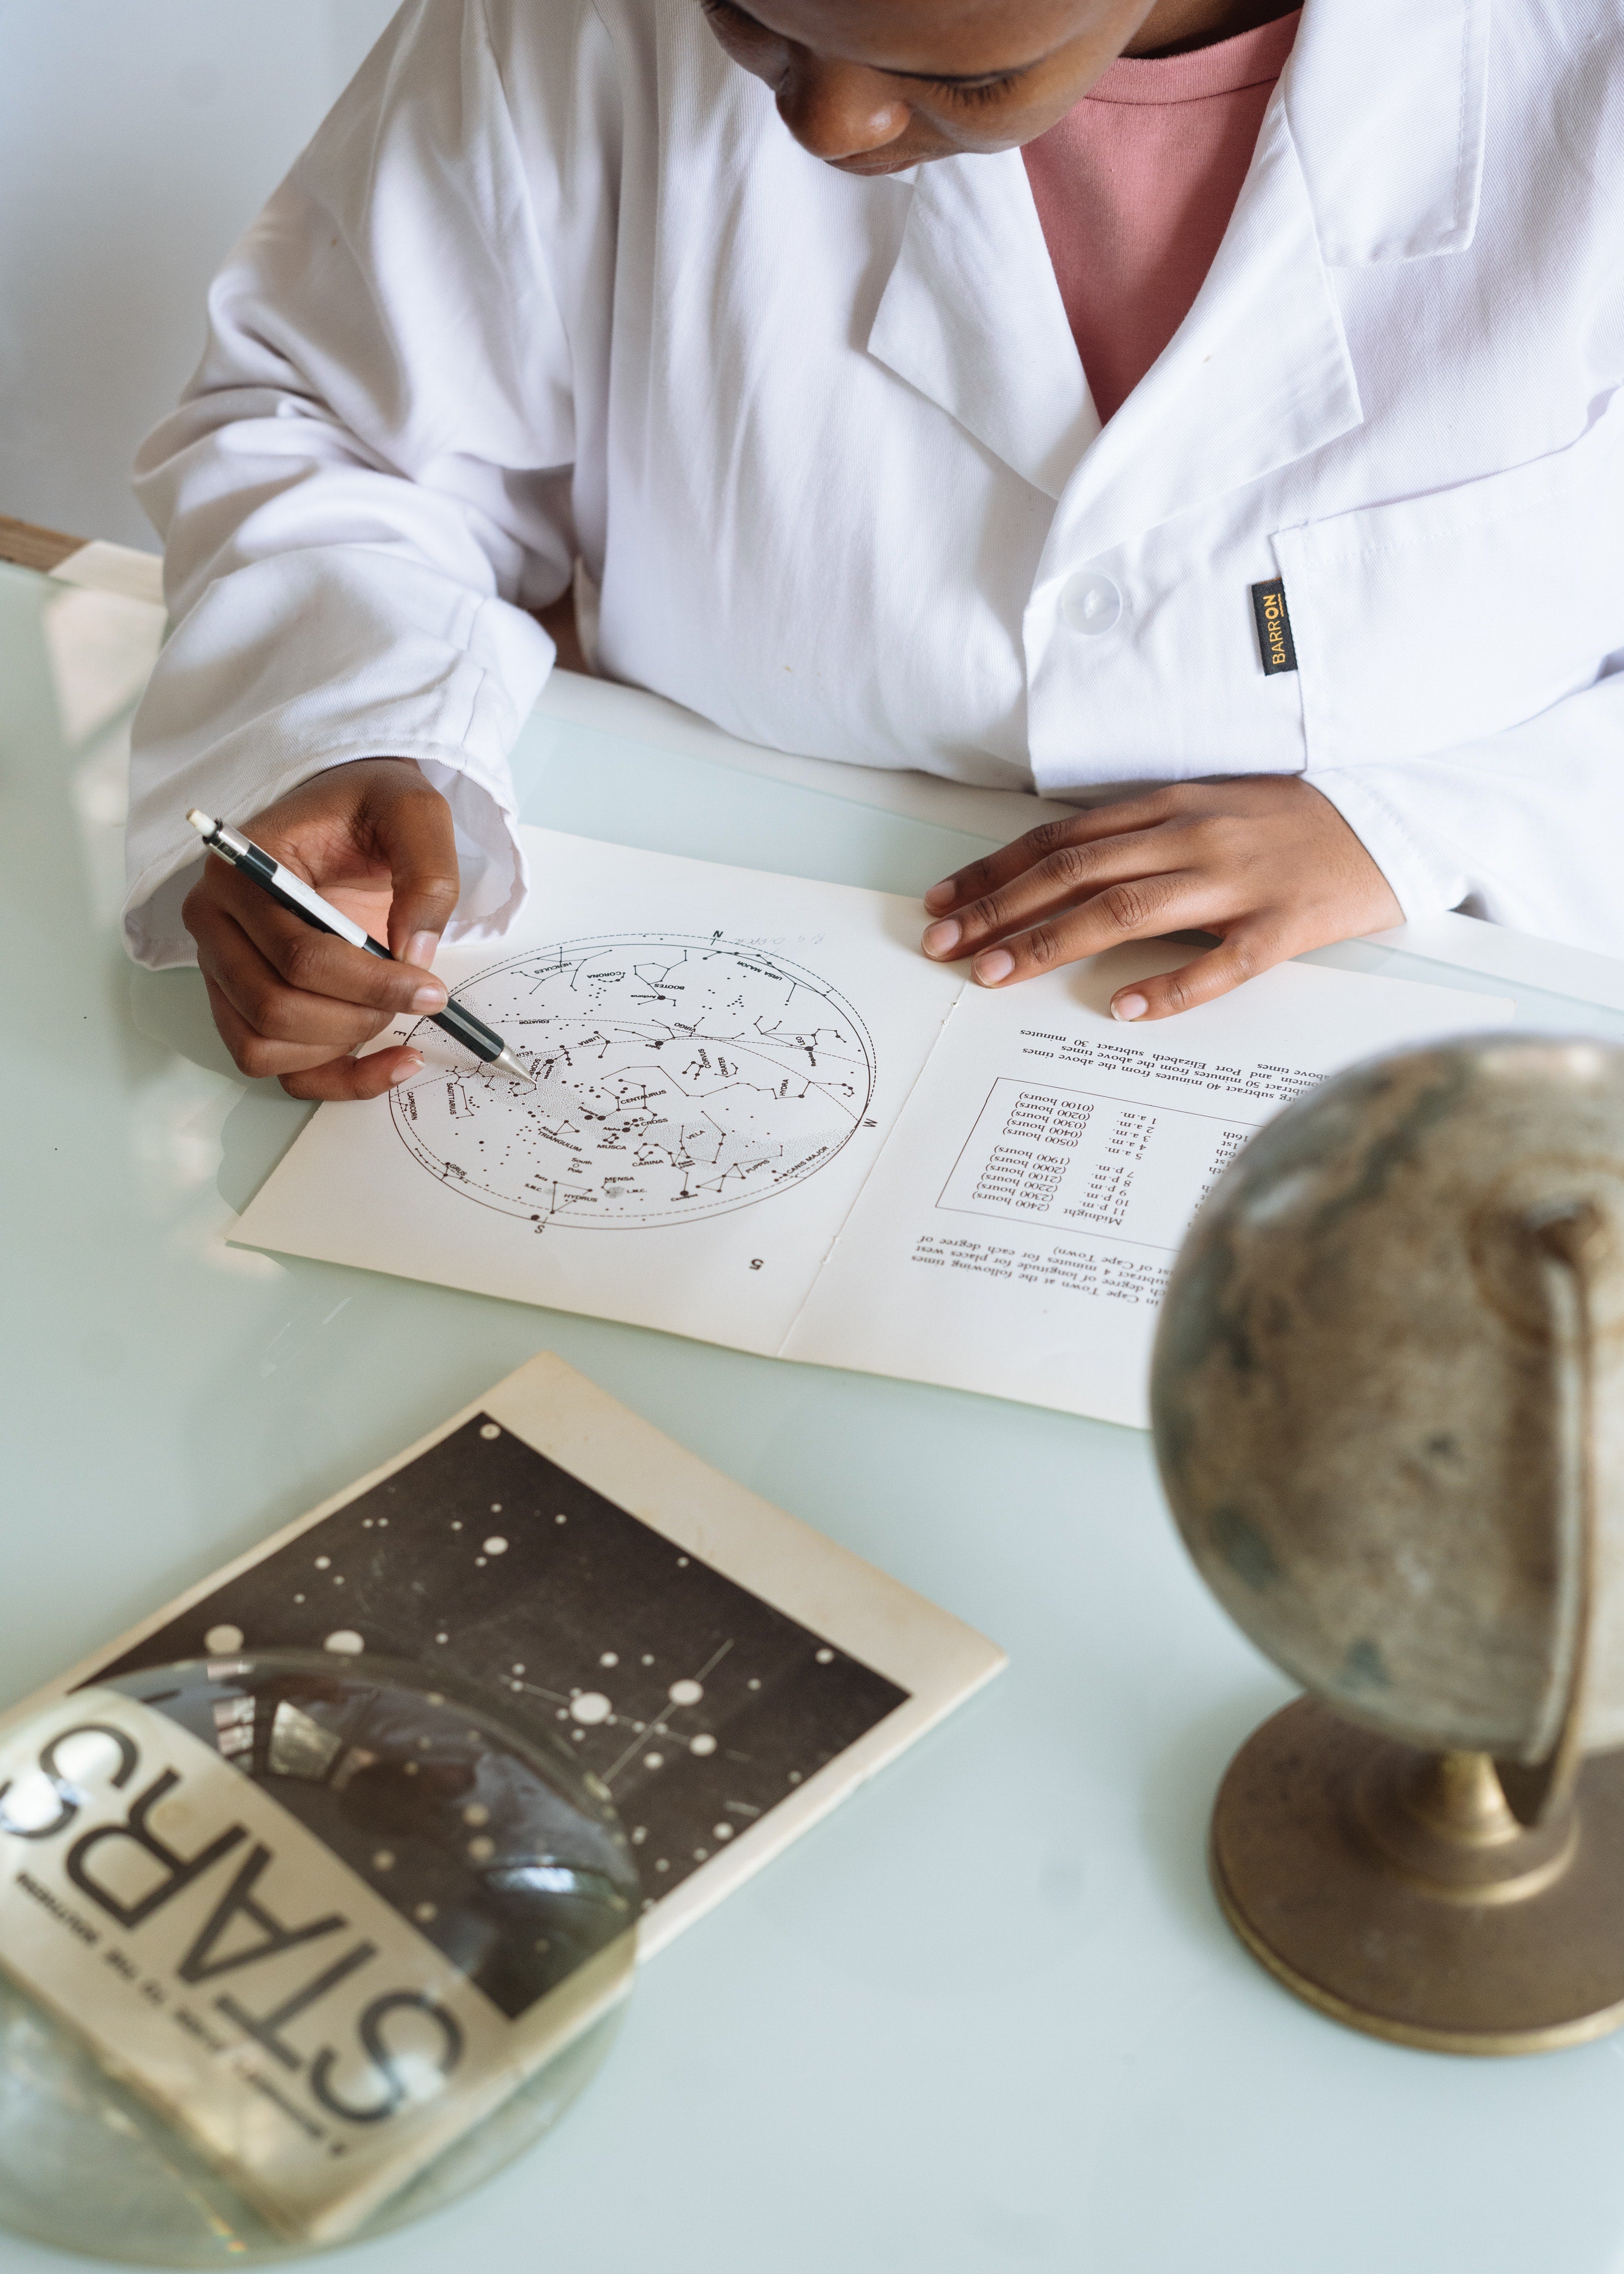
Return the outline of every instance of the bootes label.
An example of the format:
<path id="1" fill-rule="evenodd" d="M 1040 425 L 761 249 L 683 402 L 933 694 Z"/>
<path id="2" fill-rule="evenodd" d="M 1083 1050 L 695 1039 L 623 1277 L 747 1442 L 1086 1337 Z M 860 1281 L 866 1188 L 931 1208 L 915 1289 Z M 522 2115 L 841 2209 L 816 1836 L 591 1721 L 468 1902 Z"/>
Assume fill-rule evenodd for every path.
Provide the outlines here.
<path id="1" fill-rule="evenodd" d="M 259 1785 L 176 1723 L 117 1691 L 92 1687 L 0 1733 L 0 1968 L 87 2040 L 109 2074 L 161 2111 L 286 2235 L 320 2244 L 338 2241 L 609 2009 L 625 1972 L 619 1945 L 599 1953 L 514 2022 Z"/>

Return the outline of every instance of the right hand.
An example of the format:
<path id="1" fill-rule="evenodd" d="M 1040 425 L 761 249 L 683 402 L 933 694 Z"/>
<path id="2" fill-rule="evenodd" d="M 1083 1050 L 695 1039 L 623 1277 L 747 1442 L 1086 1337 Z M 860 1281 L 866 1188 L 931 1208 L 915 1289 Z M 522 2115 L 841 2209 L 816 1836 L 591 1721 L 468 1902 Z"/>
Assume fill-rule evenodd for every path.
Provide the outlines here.
<path id="1" fill-rule="evenodd" d="M 319 774 L 246 821 L 231 822 L 402 959 L 393 966 L 295 917 L 222 859 L 212 855 L 183 906 L 183 921 L 194 939 L 215 1023 L 239 1070 L 252 1078 L 276 1076 L 288 1094 L 300 1099 L 357 1099 L 375 1096 L 419 1071 L 424 1060 L 416 1050 L 396 1046 L 357 1058 L 350 1055 L 402 1014 L 429 1014 L 444 1007 L 448 990 L 428 969 L 455 903 L 459 883 L 451 809 L 410 759 L 378 757 L 341 764 Z"/>

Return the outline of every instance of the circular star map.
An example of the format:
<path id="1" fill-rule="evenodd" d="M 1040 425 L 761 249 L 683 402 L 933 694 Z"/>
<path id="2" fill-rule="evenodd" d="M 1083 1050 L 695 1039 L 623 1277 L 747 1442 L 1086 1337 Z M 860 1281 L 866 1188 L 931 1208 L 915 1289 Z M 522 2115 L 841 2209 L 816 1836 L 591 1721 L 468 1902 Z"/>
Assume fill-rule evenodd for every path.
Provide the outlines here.
<path id="1" fill-rule="evenodd" d="M 716 938 L 622 935 L 562 943 L 493 967 L 456 990 L 457 1000 L 494 1028 L 537 1079 L 533 1089 L 466 1058 L 450 1065 L 440 1032 L 425 1020 L 409 1038 L 432 1057 L 422 1073 L 390 1094 L 394 1126 L 419 1163 L 441 1182 L 482 1205 L 545 1227 L 636 1229 L 712 1216 L 772 1195 L 824 1167 L 864 1120 L 876 1081 L 873 1047 L 861 1018 L 827 982 L 774 954 Z"/>

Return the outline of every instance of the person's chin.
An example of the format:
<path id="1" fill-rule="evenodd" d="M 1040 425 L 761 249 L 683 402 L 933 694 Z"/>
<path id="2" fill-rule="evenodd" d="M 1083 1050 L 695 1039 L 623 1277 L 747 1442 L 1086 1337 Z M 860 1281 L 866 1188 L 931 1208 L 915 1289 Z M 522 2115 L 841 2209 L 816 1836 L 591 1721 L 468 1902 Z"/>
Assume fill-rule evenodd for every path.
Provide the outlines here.
<path id="1" fill-rule="evenodd" d="M 932 158 L 949 154 L 932 150 L 906 151 L 901 150 L 825 161 L 836 170 L 863 177 L 891 176 L 910 169 Z"/>

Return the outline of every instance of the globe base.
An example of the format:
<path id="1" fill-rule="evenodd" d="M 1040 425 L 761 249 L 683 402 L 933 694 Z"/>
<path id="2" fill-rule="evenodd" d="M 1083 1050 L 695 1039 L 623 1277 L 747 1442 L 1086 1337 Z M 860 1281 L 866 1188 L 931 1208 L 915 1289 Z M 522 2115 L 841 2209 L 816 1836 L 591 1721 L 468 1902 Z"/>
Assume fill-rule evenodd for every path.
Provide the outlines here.
<path id="1" fill-rule="evenodd" d="M 1334 2020 L 1395 2043 L 1450 2053 L 1505 2055 L 1556 2049 L 1598 2037 L 1624 2024 L 1624 1752 L 1590 1758 L 1581 1769 L 1573 1803 L 1549 1822 L 1527 1828 L 1510 1811 L 1488 1754 L 1425 1752 L 1372 1734 L 1307 1698 L 1277 1713 L 1250 1737 L 1227 1771 L 1214 1810 L 1210 1856 L 1213 1883 L 1224 1914 L 1248 1950 L 1287 1988 Z"/>

